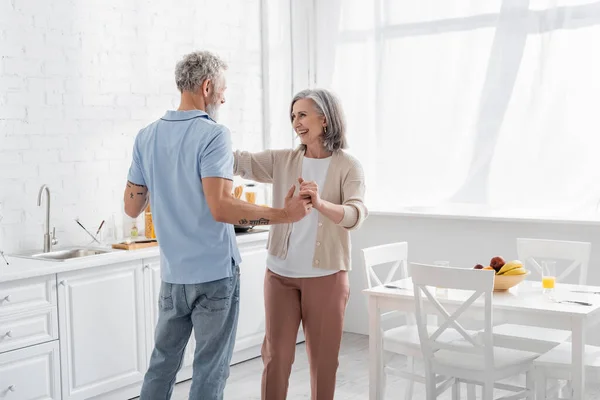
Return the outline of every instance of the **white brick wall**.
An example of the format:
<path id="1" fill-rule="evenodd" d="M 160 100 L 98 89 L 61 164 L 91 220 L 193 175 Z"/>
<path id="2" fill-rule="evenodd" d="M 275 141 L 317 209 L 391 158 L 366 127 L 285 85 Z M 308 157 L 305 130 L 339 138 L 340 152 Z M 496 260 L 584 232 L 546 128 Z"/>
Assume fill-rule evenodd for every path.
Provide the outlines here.
<path id="1" fill-rule="evenodd" d="M 96 229 L 101 220 L 116 214 L 118 225 L 122 222 L 122 196 L 134 137 L 140 129 L 177 105 L 179 97 L 173 79 L 174 66 L 184 53 L 200 49 L 214 50 L 229 63 L 227 102 L 221 110 L 221 121 L 232 129 L 234 146 L 251 150 L 262 149 L 262 111 L 259 0 L 181 0 L 174 6 L 170 2 L 123 0 L 101 0 L 81 2 L 74 0 L 9 0 L 0 2 L 0 199 L 4 219 L 0 224 L 0 248 L 8 252 L 41 247 L 45 207 L 36 207 L 37 193 L 41 184 L 49 184 L 52 196 L 51 224 L 55 227 L 61 244 L 87 244 L 89 240 L 73 221 L 77 216 L 90 229 Z"/>

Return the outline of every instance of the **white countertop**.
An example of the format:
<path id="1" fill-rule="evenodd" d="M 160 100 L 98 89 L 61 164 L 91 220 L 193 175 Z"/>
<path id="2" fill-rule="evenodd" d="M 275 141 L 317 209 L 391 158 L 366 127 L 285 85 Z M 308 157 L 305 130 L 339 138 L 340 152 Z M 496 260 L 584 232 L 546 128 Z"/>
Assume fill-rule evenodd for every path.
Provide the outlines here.
<path id="1" fill-rule="evenodd" d="M 62 261 L 50 261 L 17 257 L 6 255 L 9 266 L 5 265 L 2 259 L 0 259 L 0 283 L 10 281 L 60 273 L 131 261 L 158 257 L 160 254 L 159 246 L 136 250 L 115 250 L 108 253 Z M 252 233 L 238 234 L 236 236 L 238 245 L 255 242 L 266 241 L 268 236 L 268 231 Z"/>

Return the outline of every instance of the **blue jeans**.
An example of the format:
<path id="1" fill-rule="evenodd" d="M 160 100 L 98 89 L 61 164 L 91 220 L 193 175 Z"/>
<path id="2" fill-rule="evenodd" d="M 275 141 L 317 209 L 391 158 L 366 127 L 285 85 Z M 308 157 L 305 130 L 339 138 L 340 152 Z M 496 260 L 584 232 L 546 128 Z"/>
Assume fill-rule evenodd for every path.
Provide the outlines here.
<path id="1" fill-rule="evenodd" d="M 173 284 L 162 282 L 159 299 L 159 315 L 155 333 L 155 347 L 151 356 L 149 368 L 145 376 L 140 396 L 140 400 L 167 400 L 171 397 L 177 373 L 181 366 L 186 346 L 193 328 L 196 345 L 194 357 L 192 383 L 189 396 L 189 400 L 222 400 L 225 384 L 229 374 L 229 368 L 234 346 L 239 312 L 239 266 L 233 266 L 233 277 L 200 284 Z"/>

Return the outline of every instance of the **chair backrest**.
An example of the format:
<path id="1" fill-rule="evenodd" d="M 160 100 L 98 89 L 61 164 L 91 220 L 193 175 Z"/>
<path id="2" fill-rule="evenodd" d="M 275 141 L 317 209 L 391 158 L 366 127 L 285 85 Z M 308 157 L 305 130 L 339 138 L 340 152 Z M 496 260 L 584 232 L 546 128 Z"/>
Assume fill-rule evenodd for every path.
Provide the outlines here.
<path id="1" fill-rule="evenodd" d="M 414 289 L 416 313 L 416 321 L 427 373 L 432 372 L 436 364 L 436 351 L 443 349 L 464 353 L 480 355 L 484 361 L 485 371 L 492 371 L 494 363 L 492 328 L 493 319 L 492 310 L 492 297 L 494 281 L 494 271 L 445 267 L 411 263 L 410 268 Z M 484 330 L 477 340 L 470 336 L 458 321 L 459 317 L 468 311 L 470 316 L 478 315 L 484 323 Z M 453 296 L 452 312 L 442 305 L 431 291 L 429 287 L 441 287 L 465 291 L 464 301 L 460 302 L 462 298 Z M 440 341 L 440 337 L 447 329 L 452 329 L 461 334 L 464 339 L 459 342 Z M 439 327 L 436 331 L 430 334 L 427 328 L 427 316 L 432 313 L 438 314 Z M 479 297 L 484 297 L 484 306 L 481 310 L 479 304 L 476 310 L 468 310 Z M 474 292 L 470 297 L 468 292 Z"/>
<path id="2" fill-rule="evenodd" d="M 362 249 L 365 268 L 365 272 L 368 288 L 381 285 L 386 284 L 392 281 L 408 277 L 408 269 L 407 260 L 408 246 L 407 242 L 397 242 Z M 403 317 L 407 325 L 415 326 L 414 315 L 394 310 L 385 312 L 380 315 L 381 321 L 391 321 L 398 317 Z M 382 281 L 374 268 L 380 266 L 391 263 L 391 267 Z"/>
<path id="3" fill-rule="evenodd" d="M 365 267 L 366 279 L 369 288 L 388 283 L 394 280 L 405 278 L 408 276 L 407 271 L 407 260 L 408 246 L 407 242 L 398 242 L 366 248 L 362 250 Z M 379 277 L 373 267 L 393 263 L 391 267 L 383 281 Z"/>
<path id="4" fill-rule="evenodd" d="M 569 266 L 557 272 L 556 281 L 562 281 L 579 268 L 579 272 L 577 279 L 577 284 L 586 284 L 588 268 L 591 250 L 591 243 L 587 242 L 563 241 L 555 240 L 524 238 L 517 238 L 517 251 L 519 259 L 528 267 L 542 275 L 542 267 L 538 261 L 542 259 L 558 261 L 563 260 L 570 262 Z"/>

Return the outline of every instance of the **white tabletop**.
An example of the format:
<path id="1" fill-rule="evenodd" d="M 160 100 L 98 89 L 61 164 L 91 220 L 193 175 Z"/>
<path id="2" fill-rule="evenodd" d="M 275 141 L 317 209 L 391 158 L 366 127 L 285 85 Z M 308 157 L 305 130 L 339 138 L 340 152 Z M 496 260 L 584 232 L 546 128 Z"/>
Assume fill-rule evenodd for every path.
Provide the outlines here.
<path id="1" fill-rule="evenodd" d="M 600 310 L 600 295 L 589 293 L 578 293 L 573 291 L 600 292 L 600 287 L 565 284 L 556 284 L 554 296 L 556 300 L 571 300 L 580 301 L 593 304 L 589 306 L 570 303 L 557 303 L 550 300 L 542 293 L 541 282 L 531 280 L 527 280 L 506 291 L 493 293 L 493 305 L 494 309 L 533 311 L 542 313 L 563 314 L 563 313 L 574 316 L 585 316 L 594 314 Z M 380 286 L 364 290 L 365 295 L 383 297 L 399 300 L 414 300 L 412 278 L 407 278 L 390 283 L 390 285 L 398 286 L 405 289 L 397 289 Z M 462 303 L 472 295 L 468 291 L 448 289 L 444 293 L 436 296 L 440 303 Z M 483 298 L 477 300 L 483 302 Z"/>

